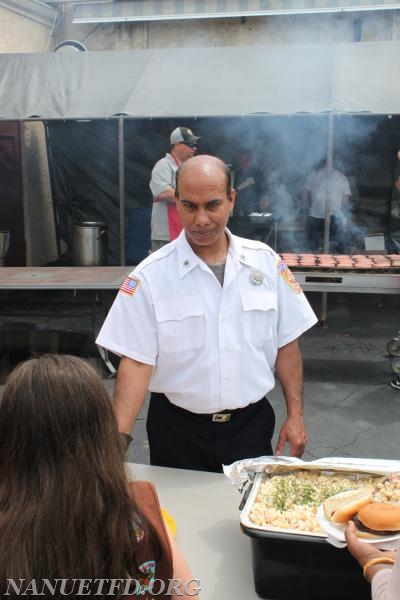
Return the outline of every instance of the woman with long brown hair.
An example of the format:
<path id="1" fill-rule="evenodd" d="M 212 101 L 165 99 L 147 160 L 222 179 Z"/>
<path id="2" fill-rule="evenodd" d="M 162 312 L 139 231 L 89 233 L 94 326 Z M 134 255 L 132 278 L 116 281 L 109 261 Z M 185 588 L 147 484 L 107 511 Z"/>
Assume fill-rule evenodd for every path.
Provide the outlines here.
<path id="1" fill-rule="evenodd" d="M 192 597 L 196 584 L 184 585 L 192 576 L 175 543 L 167 533 L 161 517 L 157 498 L 148 484 L 128 484 L 124 468 L 124 445 L 119 435 L 110 399 L 101 379 L 92 367 L 82 359 L 73 356 L 48 354 L 20 363 L 8 377 L 0 404 L 0 596 L 33 595 L 38 593 L 55 598 L 79 595 L 119 597 L 128 594 L 142 598 Z M 172 589 L 168 581 L 173 578 L 181 580 L 180 594 Z"/>

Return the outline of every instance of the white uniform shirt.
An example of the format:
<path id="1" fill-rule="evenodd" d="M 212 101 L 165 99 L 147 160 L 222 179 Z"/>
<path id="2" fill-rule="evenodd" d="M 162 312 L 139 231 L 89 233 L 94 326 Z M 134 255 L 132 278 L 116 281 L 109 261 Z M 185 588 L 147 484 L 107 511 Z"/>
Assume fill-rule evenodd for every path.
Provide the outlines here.
<path id="1" fill-rule="evenodd" d="M 212 413 L 246 406 L 259 400 L 275 386 L 274 369 L 278 348 L 294 340 L 316 323 L 317 319 L 299 285 L 278 255 L 264 243 L 243 239 L 230 234 L 230 243 L 223 288 L 209 268 L 192 250 L 183 231 L 178 238 L 144 260 L 124 283 L 111 309 L 96 341 L 100 345 L 116 353 L 154 366 L 150 387 L 150 391 L 164 393 L 172 403 L 196 413 Z"/>
<path id="2" fill-rule="evenodd" d="M 329 173 L 326 166 L 318 170 L 313 171 L 307 176 L 304 188 L 310 191 L 311 197 L 310 216 L 315 218 L 324 219 L 326 202 L 329 202 L 330 215 L 340 216 L 342 213 L 342 207 L 343 197 L 351 194 L 349 183 L 346 177 L 336 169 L 331 169 Z"/>

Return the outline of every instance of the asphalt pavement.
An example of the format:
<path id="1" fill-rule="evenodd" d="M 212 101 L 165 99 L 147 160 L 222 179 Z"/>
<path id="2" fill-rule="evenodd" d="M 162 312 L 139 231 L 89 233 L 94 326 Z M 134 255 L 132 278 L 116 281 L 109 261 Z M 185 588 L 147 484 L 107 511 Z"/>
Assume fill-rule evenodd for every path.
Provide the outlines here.
<path id="1" fill-rule="evenodd" d="M 304 365 L 304 397 L 305 417 L 309 440 L 304 459 L 309 460 L 331 456 L 338 456 L 400 459 L 398 440 L 400 431 L 400 390 L 392 389 L 389 384 L 392 377 L 391 360 L 387 353 L 387 343 L 400 329 L 398 295 L 328 293 L 328 315 L 326 327 L 317 325 L 303 335 L 300 341 Z M 53 311 L 52 318 L 31 312 L 28 304 L 18 317 L 0 317 L 0 366 L 3 380 L 17 360 L 26 357 L 30 351 L 58 351 L 76 353 L 87 358 L 99 370 L 112 396 L 115 379 L 110 376 L 98 355 L 90 335 L 90 315 L 79 308 L 67 311 L 66 322 Z M 149 462 L 148 444 L 145 429 L 146 403 L 133 430 L 134 441 L 128 453 L 129 460 L 145 464 Z M 281 388 L 279 383 L 268 395 L 276 413 L 278 427 L 284 418 L 285 406 Z M 316 313 L 320 314 L 321 294 L 312 292 L 308 297 Z M 30 337 L 25 332 L 31 329 Z"/>

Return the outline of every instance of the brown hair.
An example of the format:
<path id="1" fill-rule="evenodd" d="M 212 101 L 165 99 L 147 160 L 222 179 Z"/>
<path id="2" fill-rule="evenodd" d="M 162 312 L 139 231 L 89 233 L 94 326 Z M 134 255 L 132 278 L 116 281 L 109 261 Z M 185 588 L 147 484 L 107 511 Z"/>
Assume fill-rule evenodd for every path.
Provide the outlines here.
<path id="1" fill-rule="evenodd" d="M 110 399 L 101 378 L 91 366 L 82 359 L 72 356 L 47 354 L 22 363 L 9 375 L 0 404 L 0 597 L 4 594 L 8 579 L 20 580 L 69 578 L 135 578 L 137 543 L 132 525 L 139 512 L 129 493 L 123 465 L 124 448 L 119 435 Z M 140 515 L 142 525 L 150 536 L 145 519 Z"/>

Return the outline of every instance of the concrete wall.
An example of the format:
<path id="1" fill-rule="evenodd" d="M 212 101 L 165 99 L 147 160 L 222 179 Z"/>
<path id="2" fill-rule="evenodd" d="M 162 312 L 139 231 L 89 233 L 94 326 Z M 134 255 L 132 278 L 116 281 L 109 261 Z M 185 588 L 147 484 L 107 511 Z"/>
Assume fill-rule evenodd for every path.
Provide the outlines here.
<path id="1" fill-rule="evenodd" d="M 7 53 L 30 52 L 44 52 L 48 50 L 50 43 L 49 37 L 50 37 L 51 28 L 37 22 L 0 6 L 0 53 Z"/>
<path id="2" fill-rule="evenodd" d="M 194 20 L 161 22 L 88 25 L 72 24 L 72 7 L 67 6 L 65 16 L 56 33 L 57 42 L 71 38 L 83 42 L 89 50 L 121 50 L 154 48 L 228 46 L 276 43 L 290 44 L 305 43 L 369 41 L 387 41 L 400 39 L 400 11 L 383 11 L 355 13 L 264 17 Z"/>

